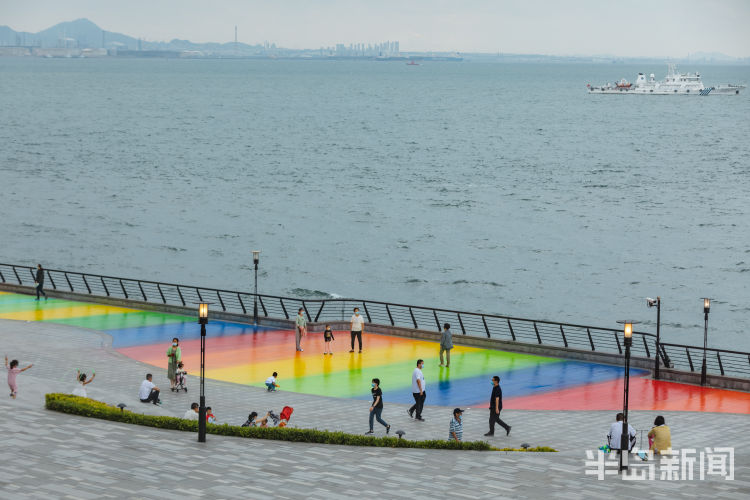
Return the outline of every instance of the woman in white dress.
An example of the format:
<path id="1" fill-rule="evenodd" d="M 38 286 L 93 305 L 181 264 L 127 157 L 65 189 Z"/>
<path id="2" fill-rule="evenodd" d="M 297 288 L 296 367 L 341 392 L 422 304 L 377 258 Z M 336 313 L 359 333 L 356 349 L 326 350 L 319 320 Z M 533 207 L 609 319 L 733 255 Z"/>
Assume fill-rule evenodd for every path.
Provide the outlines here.
<path id="1" fill-rule="evenodd" d="M 85 386 L 89 384 L 94 380 L 95 376 L 95 372 L 93 373 L 91 378 L 87 380 L 87 376 L 85 373 L 81 373 L 78 369 L 76 379 L 79 385 L 73 390 L 73 395 L 74 395 L 86 398 L 87 394 Z"/>

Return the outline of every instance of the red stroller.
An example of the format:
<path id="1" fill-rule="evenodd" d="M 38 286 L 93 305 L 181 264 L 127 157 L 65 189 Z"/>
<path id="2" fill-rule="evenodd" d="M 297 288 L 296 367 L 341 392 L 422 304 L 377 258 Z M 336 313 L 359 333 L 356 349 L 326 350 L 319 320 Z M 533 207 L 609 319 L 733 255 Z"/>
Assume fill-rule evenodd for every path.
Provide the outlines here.
<path id="1" fill-rule="evenodd" d="M 279 427 L 286 427 L 294 410 L 293 409 L 292 407 L 286 406 L 282 409 L 280 416 L 280 420 L 278 426 Z"/>

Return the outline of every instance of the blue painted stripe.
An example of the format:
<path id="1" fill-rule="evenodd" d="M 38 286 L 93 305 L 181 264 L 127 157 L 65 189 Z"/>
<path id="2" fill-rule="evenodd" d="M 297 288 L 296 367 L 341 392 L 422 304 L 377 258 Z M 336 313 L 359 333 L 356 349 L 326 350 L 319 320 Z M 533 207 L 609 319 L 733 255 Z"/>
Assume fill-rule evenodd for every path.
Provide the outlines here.
<path id="1" fill-rule="evenodd" d="M 447 406 L 451 405 L 481 407 L 487 407 L 492 389 L 491 377 L 497 373 L 501 378 L 501 386 L 503 390 L 503 398 L 508 398 L 556 391 L 576 386 L 607 381 L 623 377 L 624 367 L 572 361 L 565 361 L 557 363 L 547 363 L 499 374 L 490 369 L 486 374 L 465 378 L 453 378 L 445 377 L 437 381 L 427 380 L 427 399 L 426 404 Z M 385 402 L 409 403 L 414 401 L 410 388 L 389 391 L 383 386 Z M 631 376 L 638 376 L 648 373 L 644 370 L 631 369 Z M 363 395 L 355 399 L 369 399 L 370 395 Z"/>
<path id="2" fill-rule="evenodd" d="M 161 343 L 169 343 L 174 336 L 182 340 L 200 339 L 200 325 L 193 321 L 150 326 L 108 330 L 105 331 L 113 336 L 113 347 L 120 348 Z M 212 338 L 252 334 L 258 331 L 264 331 L 277 330 L 277 328 L 263 327 L 223 321 L 211 321 L 207 326 L 207 335 Z"/>

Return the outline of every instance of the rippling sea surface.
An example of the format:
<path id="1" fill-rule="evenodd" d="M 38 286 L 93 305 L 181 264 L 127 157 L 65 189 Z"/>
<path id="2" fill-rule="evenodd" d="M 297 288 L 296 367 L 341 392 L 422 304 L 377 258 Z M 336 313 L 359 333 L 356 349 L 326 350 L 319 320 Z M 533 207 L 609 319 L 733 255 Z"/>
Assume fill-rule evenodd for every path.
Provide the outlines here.
<path id="1" fill-rule="evenodd" d="M 667 66 L 424 63 L 420 66 L 381 62 L 88 59 L 56 60 L 2 58 L 0 62 L 0 182 L 1 186 L 0 261 L 200 285 L 252 290 L 251 249 L 261 249 L 260 292 L 311 297 L 337 295 L 616 327 L 616 319 L 640 319 L 642 330 L 655 331 L 655 310 L 646 308 L 644 297 L 662 295 L 663 337 L 672 342 L 702 343 L 702 296 L 714 297 L 709 323 L 709 345 L 750 351 L 750 92 L 735 96 L 589 96 L 584 85 L 629 78 L 641 71 L 663 78 Z M 706 84 L 750 81 L 750 67 L 682 66 L 683 71 L 700 71 Z"/>

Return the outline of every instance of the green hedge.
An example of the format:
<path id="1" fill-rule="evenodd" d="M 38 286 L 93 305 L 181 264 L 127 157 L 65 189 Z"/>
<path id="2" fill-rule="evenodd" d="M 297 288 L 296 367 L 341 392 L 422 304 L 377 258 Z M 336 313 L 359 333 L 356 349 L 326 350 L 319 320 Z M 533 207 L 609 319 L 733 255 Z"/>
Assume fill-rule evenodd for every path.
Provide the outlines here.
<path id="1" fill-rule="evenodd" d="M 463 442 L 444 440 L 435 440 L 415 441 L 393 437 L 377 437 L 357 435 L 341 432 L 323 431 L 315 429 L 242 427 L 238 426 L 207 424 L 207 433 L 228 436 L 298 442 L 360 446 L 464 450 L 487 451 L 492 449 L 489 444 L 483 441 Z M 197 432 L 199 422 L 173 417 L 146 415 L 121 410 L 116 407 L 94 400 L 66 394 L 52 393 L 45 396 L 45 407 L 49 410 L 88 417 L 166 429 Z"/>

